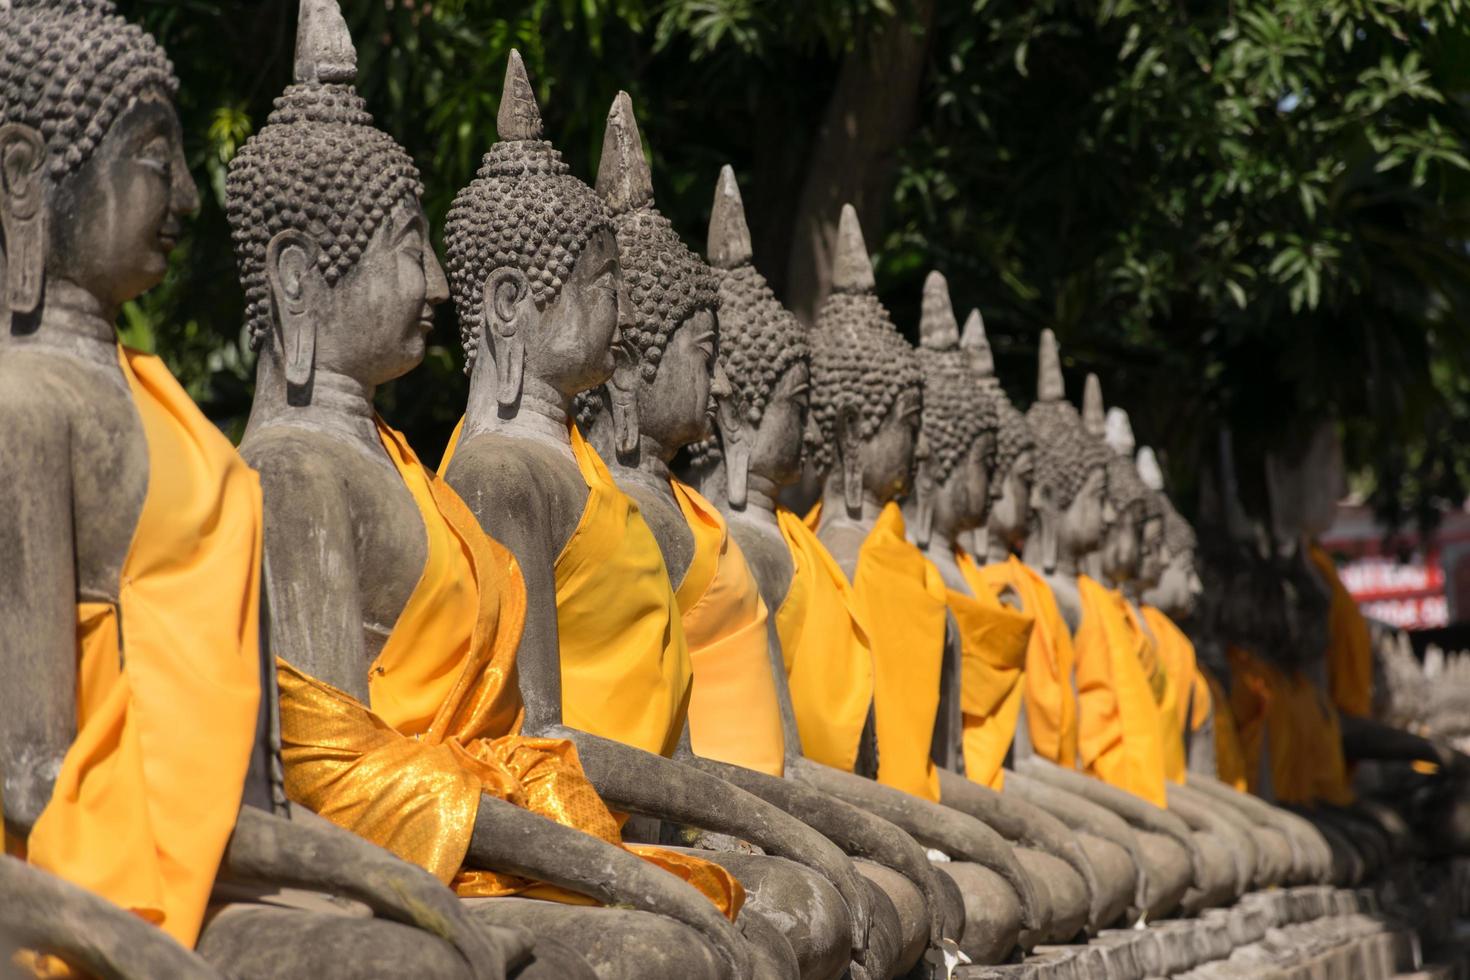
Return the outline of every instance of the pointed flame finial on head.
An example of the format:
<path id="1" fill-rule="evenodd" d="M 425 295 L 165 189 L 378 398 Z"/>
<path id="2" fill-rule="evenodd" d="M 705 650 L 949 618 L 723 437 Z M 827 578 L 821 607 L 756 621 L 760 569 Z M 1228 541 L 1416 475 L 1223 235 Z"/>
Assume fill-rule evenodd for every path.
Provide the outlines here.
<path id="1" fill-rule="evenodd" d="M 502 141 L 538 140 L 543 135 L 543 124 L 538 105 L 521 56 L 518 50 L 512 49 L 508 56 L 501 99 L 497 116 L 498 138 Z"/>
<path id="2" fill-rule="evenodd" d="M 615 98 L 608 116 L 595 188 L 615 215 L 632 211 L 653 202 L 653 191 L 650 168 L 643 154 L 641 139 L 630 96 L 621 90 Z"/>
<path id="3" fill-rule="evenodd" d="M 1055 335 L 1050 328 L 1042 330 L 1039 345 L 1037 395 L 1037 401 L 1042 403 L 1063 401 L 1065 397 L 1065 384 L 1061 368 L 1059 351 Z"/>
<path id="4" fill-rule="evenodd" d="M 1164 481 L 1163 474 L 1155 453 L 1151 447 L 1145 446 L 1138 449 L 1135 465 L 1141 479 L 1150 489 L 1160 492 L 1164 491 Z"/>
<path id="5" fill-rule="evenodd" d="M 836 246 L 833 262 L 832 287 L 834 291 L 858 293 L 871 291 L 876 287 L 870 258 L 867 251 L 857 213 L 851 204 L 844 204 L 840 214 Z"/>
<path id="6" fill-rule="evenodd" d="M 1103 399 L 1099 380 L 1095 373 L 1089 373 L 1085 378 L 1082 412 L 1083 427 L 1088 433 L 1096 438 L 1104 438 L 1106 431 L 1106 425 Z"/>
<path id="7" fill-rule="evenodd" d="M 972 309 L 966 321 L 961 335 L 960 346 L 968 353 L 970 366 L 977 376 L 983 379 L 995 378 L 995 368 L 993 354 L 986 334 L 984 322 L 980 310 Z"/>
<path id="8" fill-rule="evenodd" d="M 708 231 L 707 252 L 709 262 L 715 267 L 729 269 L 750 263 L 753 257 L 753 250 L 740 191 L 732 167 L 726 165 L 721 168 L 715 192 Z"/>
<path id="9" fill-rule="evenodd" d="M 1121 408 L 1115 406 L 1107 410 L 1105 425 L 1105 443 L 1119 455 L 1132 458 L 1136 445 L 1136 441 L 1127 412 Z"/>
<path id="10" fill-rule="evenodd" d="M 315 82 L 325 84 L 332 83 L 351 84 L 356 80 L 357 56 L 351 37 L 337 0 L 300 0 L 294 68 L 294 81 L 299 84 Z"/>
<path id="11" fill-rule="evenodd" d="M 946 279 L 942 273 L 935 270 L 929 273 L 923 286 L 920 327 L 920 345 L 931 350 L 951 350 L 957 348 L 959 341 L 958 324 L 954 313 Z"/>

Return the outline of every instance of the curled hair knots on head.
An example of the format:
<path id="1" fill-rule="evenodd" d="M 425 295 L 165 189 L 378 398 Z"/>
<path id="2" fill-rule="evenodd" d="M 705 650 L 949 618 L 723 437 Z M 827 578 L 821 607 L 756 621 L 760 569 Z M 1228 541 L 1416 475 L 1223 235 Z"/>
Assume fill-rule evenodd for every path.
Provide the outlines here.
<path id="1" fill-rule="evenodd" d="M 1135 465 L 1129 457 L 1119 455 L 1108 450 L 1110 457 L 1107 462 L 1106 494 L 1115 509 L 1120 515 L 1132 511 L 1139 520 L 1162 515 L 1157 512 L 1153 494 L 1138 475 Z"/>
<path id="2" fill-rule="evenodd" d="M 716 357 L 734 391 L 744 423 L 753 428 L 759 425 L 776 386 L 792 365 L 810 364 L 811 348 L 805 331 L 792 313 L 779 303 L 764 277 L 749 263 L 730 268 L 713 268 L 718 284 L 720 340 Z M 691 467 L 706 468 L 721 458 L 721 446 L 716 436 L 686 448 Z"/>
<path id="3" fill-rule="evenodd" d="M 1112 453 L 1099 441 L 1086 433 L 1077 410 L 1070 403 L 1063 401 L 1034 402 L 1025 415 L 1037 444 L 1036 481 L 1043 488 L 1050 491 L 1054 502 L 1062 511 L 1069 507 L 1093 470 L 1105 468 Z"/>
<path id="4" fill-rule="evenodd" d="M 1158 497 L 1164 520 L 1164 548 L 1171 555 L 1178 555 L 1196 550 L 1197 540 L 1195 531 L 1188 521 L 1181 516 L 1174 507 L 1171 500 L 1165 494 L 1155 491 Z"/>
<path id="5" fill-rule="evenodd" d="M 625 280 L 635 316 L 625 325 L 623 340 L 638 355 L 641 378 L 651 383 L 675 330 L 699 310 L 718 311 L 719 305 L 717 282 L 709 266 L 683 243 L 666 217 L 650 205 L 616 215 L 613 220 Z"/>
<path id="6" fill-rule="evenodd" d="M 116 14 L 111 3 L 94 0 L 13 0 L 10 10 L 0 7 L 0 124 L 19 123 L 39 130 L 47 149 L 49 175 L 56 181 L 77 170 L 90 158 L 119 115 L 143 93 L 151 89 L 172 97 L 178 88 L 171 64 L 154 38 Z"/>
<path id="7" fill-rule="evenodd" d="M 980 389 L 963 353 L 957 348 L 938 351 L 921 345 L 917 351 L 923 379 L 923 407 L 921 427 L 929 449 L 933 476 L 942 484 L 969 451 L 986 433 L 995 433 L 998 419 L 993 399 Z M 994 449 L 992 445 L 986 466 L 994 465 Z"/>
<path id="8" fill-rule="evenodd" d="M 474 179 L 455 196 L 445 224 L 447 271 L 467 359 L 466 372 L 472 371 L 483 326 L 483 286 L 491 273 L 501 268 L 512 267 L 526 276 L 536 308 L 544 311 L 556 301 L 588 242 L 599 231 L 613 227 L 605 204 L 590 187 L 571 174 L 558 151 L 543 139 L 500 141 L 489 148 Z"/>
<path id="9" fill-rule="evenodd" d="M 231 162 L 227 181 L 226 209 L 246 300 L 246 319 L 252 346 L 259 350 L 269 342 L 273 317 L 265 254 L 271 240 L 282 231 L 296 230 L 310 237 L 318 245 L 317 268 L 333 287 L 353 269 L 377 230 L 394 208 L 406 201 L 417 201 L 423 190 L 417 168 L 402 147 L 376 127 L 361 98 L 349 85 L 312 83 L 292 85 L 278 98 L 265 126 L 248 141 Z"/>
<path id="10" fill-rule="evenodd" d="M 997 415 L 997 441 L 994 471 L 998 476 L 1007 473 L 1022 454 L 1034 450 L 1036 443 L 1031 428 L 1024 415 L 1015 408 L 998 385 L 989 385 L 990 394 L 994 401 Z"/>
<path id="11" fill-rule="evenodd" d="M 822 304 L 812 336 L 812 382 L 811 409 L 821 440 L 808 446 L 813 461 L 823 472 L 832 465 L 840 408 L 848 402 L 858 407 L 861 419 L 860 436 L 865 440 L 872 437 L 903 391 L 911 389 L 922 391 L 922 374 L 915 350 L 899 333 L 878 298 L 866 292 L 834 292 Z"/>

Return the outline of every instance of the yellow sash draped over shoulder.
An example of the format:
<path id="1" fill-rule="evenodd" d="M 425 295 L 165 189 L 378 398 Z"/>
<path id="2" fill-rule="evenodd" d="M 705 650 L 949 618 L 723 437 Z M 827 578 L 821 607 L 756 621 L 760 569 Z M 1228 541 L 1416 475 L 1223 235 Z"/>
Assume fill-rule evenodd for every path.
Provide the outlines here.
<path id="1" fill-rule="evenodd" d="M 691 695 L 692 666 L 675 596 L 659 547 L 634 501 L 616 485 L 596 452 L 573 425 L 570 429 L 571 446 L 590 494 L 577 528 L 556 560 L 557 612 L 561 651 L 564 722 L 570 726 L 665 756 L 671 755 L 682 733 Z"/>
<path id="2" fill-rule="evenodd" d="M 1166 806 L 1165 767 L 1157 685 L 1163 674 L 1149 671 L 1145 665 L 1155 660 L 1149 641 L 1121 593 L 1106 588 L 1084 574 L 1078 578 L 1082 617 L 1075 640 L 1079 717 L 1079 750 L 1085 771 L 1161 807 Z"/>
<path id="3" fill-rule="evenodd" d="M 886 504 L 860 549 L 853 586 L 863 622 L 867 625 L 874 658 L 876 731 L 878 747 L 879 782 L 935 802 L 939 800 L 938 776 L 930 754 L 939 703 L 947 608 L 945 587 L 939 572 L 905 536 L 905 524 L 897 503 Z"/>
<path id="4" fill-rule="evenodd" d="M 1373 673 L 1373 658 L 1371 636 L 1366 620 L 1340 578 L 1333 560 L 1319 544 L 1311 543 L 1308 547 L 1308 556 L 1331 589 L 1331 602 L 1329 612 L 1329 637 L 1326 655 L 1331 698 L 1338 711 L 1349 716 L 1366 718 L 1372 715 Z"/>
<path id="5" fill-rule="evenodd" d="M 1201 665 L 1198 672 L 1207 684 L 1210 698 L 1209 706 L 1213 717 L 1216 764 L 1216 778 L 1242 792 L 1249 791 L 1245 761 L 1237 725 L 1230 698 L 1217 678 Z"/>
<path id="6" fill-rule="evenodd" d="M 1023 688 L 1028 732 L 1035 754 L 1068 769 L 1076 768 L 1078 735 L 1076 698 L 1072 683 L 1075 656 L 1071 632 L 1062 616 L 1051 588 L 1042 576 L 1013 555 L 1004 562 L 978 567 L 978 575 L 998 594 L 1002 587 L 1009 586 L 1019 595 L 1024 611 L 1033 616 L 1034 624 L 1028 642 Z"/>
<path id="7" fill-rule="evenodd" d="M 584 896 L 508 874 L 463 867 L 481 797 L 485 793 L 620 846 L 619 825 L 582 772 L 573 742 L 519 736 L 524 714 L 515 662 L 527 605 L 524 583 L 513 555 L 481 530 L 474 516 L 448 485 L 422 466 L 402 436 L 378 420 L 379 438 L 423 517 L 428 548 L 422 574 L 369 673 L 369 706 L 278 659 L 283 753 L 289 797 L 430 872 L 464 896 L 526 895 L 577 904 L 595 904 Z M 639 855 L 693 883 L 732 919 L 744 898 L 740 885 L 724 870 L 700 860 L 652 848 L 637 848 Z"/>
<path id="8" fill-rule="evenodd" d="M 1269 746 L 1269 771 L 1274 798 L 1282 803 L 1307 805 L 1317 801 L 1346 806 L 1354 800 L 1342 748 L 1339 716 L 1331 701 L 1301 671 L 1289 675 L 1256 654 L 1234 647 L 1229 650 L 1233 679 L 1231 703 L 1239 729 L 1247 780 L 1253 793 L 1264 791 L 1259 784 L 1264 746 Z"/>
<path id="9" fill-rule="evenodd" d="M 194 946 L 226 842 L 234 826 L 254 740 L 260 693 L 259 598 L 262 516 L 258 479 L 218 429 L 201 413 L 158 358 L 120 347 L 119 360 L 146 436 L 149 469 L 146 496 L 121 574 L 118 602 L 77 603 L 77 736 L 63 760 L 52 795 L 24 845 L 29 861 L 159 925 L 182 945 Z"/>
<path id="10" fill-rule="evenodd" d="M 873 697 L 874 683 L 873 655 L 852 588 L 839 565 L 806 522 L 785 508 L 777 508 L 777 522 L 793 559 L 793 575 L 775 620 L 804 756 L 817 762 L 851 772 L 855 766 L 861 735 Z"/>
<path id="11" fill-rule="evenodd" d="M 1034 620 L 1031 615 L 1004 606 L 972 557 L 961 550 L 956 556 L 959 567 L 973 595 L 947 590 L 949 610 L 955 616 L 962 642 L 962 665 L 961 706 L 963 718 L 962 744 L 967 777 L 998 791 L 1003 788 L 1003 763 L 1013 740 L 1023 695 L 1023 677 Z"/>
<path id="12" fill-rule="evenodd" d="M 767 629 L 768 613 L 756 580 L 720 512 L 691 487 L 671 479 L 672 491 L 694 536 L 695 554 L 676 593 L 693 672 L 693 689 L 688 707 L 692 749 L 699 755 L 780 777 L 784 772 L 784 736 Z"/>
<path id="13" fill-rule="evenodd" d="M 1163 694 L 1158 703 L 1161 726 L 1161 742 L 1164 753 L 1166 779 L 1177 784 L 1183 784 L 1186 778 L 1187 762 L 1185 735 L 1194 718 L 1185 716 L 1194 712 L 1198 701 L 1194 684 L 1199 679 L 1195 666 L 1196 658 L 1193 646 L 1189 639 L 1167 615 L 1154 607 L 1142 605 L 1139 610 L 1151 636 L 1157 670 L 1161 674 Z"/>

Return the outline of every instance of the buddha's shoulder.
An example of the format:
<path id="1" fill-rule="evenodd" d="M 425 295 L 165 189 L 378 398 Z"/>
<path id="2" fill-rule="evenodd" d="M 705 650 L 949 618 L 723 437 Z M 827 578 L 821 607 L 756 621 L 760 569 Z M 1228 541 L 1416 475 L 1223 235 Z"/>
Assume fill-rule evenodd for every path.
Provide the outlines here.
<path id="1" fill-rule="evenodd" d="M 356 459 L 362 455 L 337 439 L 296 426 L 272 426 L 248 433 L 238 450 L 248 464 L 259 472 L 269 498 L 273 486 L 288 490 L 293 498 L 304 492 L 317 493 L 340 491 L 349 481 L 349 473 L 358 468 Z"/>
<path id="2" fill-rule="evenodd" d="M 491 493 L 507 501 L 536 502 L 551 496 L 557 498 L 568 495 L 585 497 L 585 482 L 574 460 L 557 447 L 534 440 L 494 433 L 481 433 L 466 441 L 458 448 L 445 472 L 446 480 L 463 495 L 467 492 Z"/>
<path id="3" fill-rule="evenodd" d="M 32 440 L 64 435 L 75 426 L 102 425 L 123 422 L 118 416 L 130 407 L 131 397 L 119 371 L 110 376 L 104 368 L 46 351 L 17 346 L 0 349 L 0 418 L 5 418 L 10 436 L 15 439 Z M 137 417 L 129 411 L 126 421 L 130 423 Z"/>

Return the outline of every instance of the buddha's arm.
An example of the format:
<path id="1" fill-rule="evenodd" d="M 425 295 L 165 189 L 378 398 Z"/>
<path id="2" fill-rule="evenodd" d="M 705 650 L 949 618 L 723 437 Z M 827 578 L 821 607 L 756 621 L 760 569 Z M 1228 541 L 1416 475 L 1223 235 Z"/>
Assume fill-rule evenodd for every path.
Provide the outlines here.
<path id="1" fill-rule="evenodd" d="M 483 797 L 479 808 L 466 862 L 471 866 L 493 868 L 557 885 L 606 903 L 661 914 L 686 924 L 707 939 L 735 976 L 749 976 L 749 955 L 734 926 L 694 887 L 623 849 L 498 799 Z"/>
<path id="2" fill-rule="evenodd" d="M 1218 762 L 1216 754 L 1215 729 L 1215 710 L 1211 707 L 1204 722 L 1199 729 L 1191 731 L 1187 737 L 1187 767 L 1190 773 L 1198 773 L 1212 777 L 1218 772 Z"/>
<path id="3" fill-rule="evenodd" d="M 174 941 L 168 934 L 131 913 L 79 887 L 21 861 L 0 857 L 0 963 L 7 963 L 17 947 L 53 955 L 90 976 L 134 980 L 164 976 L 188 980 L 218 980 L 221 975 L 203 959 Z"/>
<path id="4" fill-rule="evenodd" d="M 941 769 L 939 773 L 941 790 L 941 802 L 944 806 L 967 813 L 991 827 L 1011 842 L 1051 854 L 1068 864 L 1082 879 L 1088 893 L 1089 907 L 1099 887 L 1093 866 L 1087 858 L 1078 839 L 1062 822 L 1043 810 L 1013 795 L 1005 795 L 950 771 Z"/>
<path id="5" fill-rule="evenodd" d="M 6 471 L 0 482 L 0 553 L 9 567 L 0 594 L 0 686 L 0 767 L 5 826 L 24 838 L 49 801 L 63 759 L 76 735 L 77 586 L 73 530 L 72 476 L 65 421 L 43 406 L 0 397 L 0 459 Z"/>
<path id="6" fill-rule="evenodd" d="M 509 452 L 486 454 L 473 444 L 457 451 L 444 477 L 474 513 L 483 530 L 512 553 L 520 567 L 526 594 L 526 609 L 516 665 L 525 711 L 522 730 L 525 735 L 556 737 L 551 733 L 561 724 L 561 671 L 556 602 L 555 560 L 572 529 L 560 527 L 547 493 L 540 492 L 531 469 Z"/>
<path id="7" fill-rule="evenodd" d="M 246 460 L 260 472 L 264 510 L 264 558 L 271 622 L 271 649 L 302 672 L 364 699 L 367 659 L 364 644 L 359 570 L 349 505 L 328 463 L 320 456 L 305 457 L 296 451 L 256 452 L 248 445 L 243 449 Z"/>
<path id="8" fill-rule="evenodd" d="M 1134 901 L 1140 908 L 1148 905 L 1147 878 L 1143 871 L 1145 866 L 1137 839 L 1128 824 L 1115 813 L 1090 801 L 1044 782 L 1029 778 L 1021 771 L 1011 771 L 1006 774 L 1005 793 L 1019 798 L 1047 812 L 1075 832 L 1084 833 L 1105 840 L 1122 848 L 1133 863 L 1136 872 Z"/>
<path id="9" fill-rule="evenodd" d="M 864 858 L 893 869 L 920 887 L 928 909 L 932 942 L 958 935 L 963 924 L 956 915 L 951 922 L 944 914 L 952 909 L 943 896 L 942 887 L 923 847 L 910 836 L 891 823 L 824 793 L 814 790 L 791 778 L 782 778 L 708 759 L 696 758 L 691 763 L 701 769 L 763 799 L 820 833 L 850 856 Z M 788 768 L 814 764 L 804 759 L 788 763 Z"/>
<path id="10" fill-rule="evenodd" d="M 260 883 L 330 892 L 363 902 L 380 918 L 401 922 L 438 936 L 462 953 L 473 977 L 494 980 L 505 975 L 508 950 L 518 946 L 474 921 L 454 893 L 421 868 L 404 861 L 364 839 L 320 819 L 287 820 L 246 805 L 241 809 L 221 865 L 221 879 Z"/>
<path id="11" fill-rule="evenodd" d="M 1198 877 L 1204 873 L 1201 856 L 1186 824 L 1175 815 L 1093 777 L 1065 769 L 1038 756 L 1018 762 L 1017 769 L 1033 777 L 1112 810 L 1134 827 L 1173 838 L 1188 853 L 1194 874 Z"/>
<path id="12" fill-rule="evenodd" d="M 810 763 L 797 768 L 794 775 L 806 785 L 838 798 L 893 823 L 924 846 L 940 850 L 951 858 L 981 865 L 998 874 L 1015 891 L 1022 909 L 1024 928 L 1040 928 L 1042 911 L 1029 879 L 1017 862 L 1008 842 L 991 828 L 968 814 L 931 802 L 851 773 Z"/>
<path id="13" fill-rule="evenodd" d="M 854 943 L 865 943 L 868 918 L 868 891 L 847 856 L 823 835 L 770 803 L 694 766 L 666 758 L 588 733 L 563 727 L 558 734 L 575 741 L 585 771 L 609 807 L 724 834 L 755 844 L 768 854 L 789 859 L 810 868 L 832 883 L 846 902 L 854 924 Z"/>

